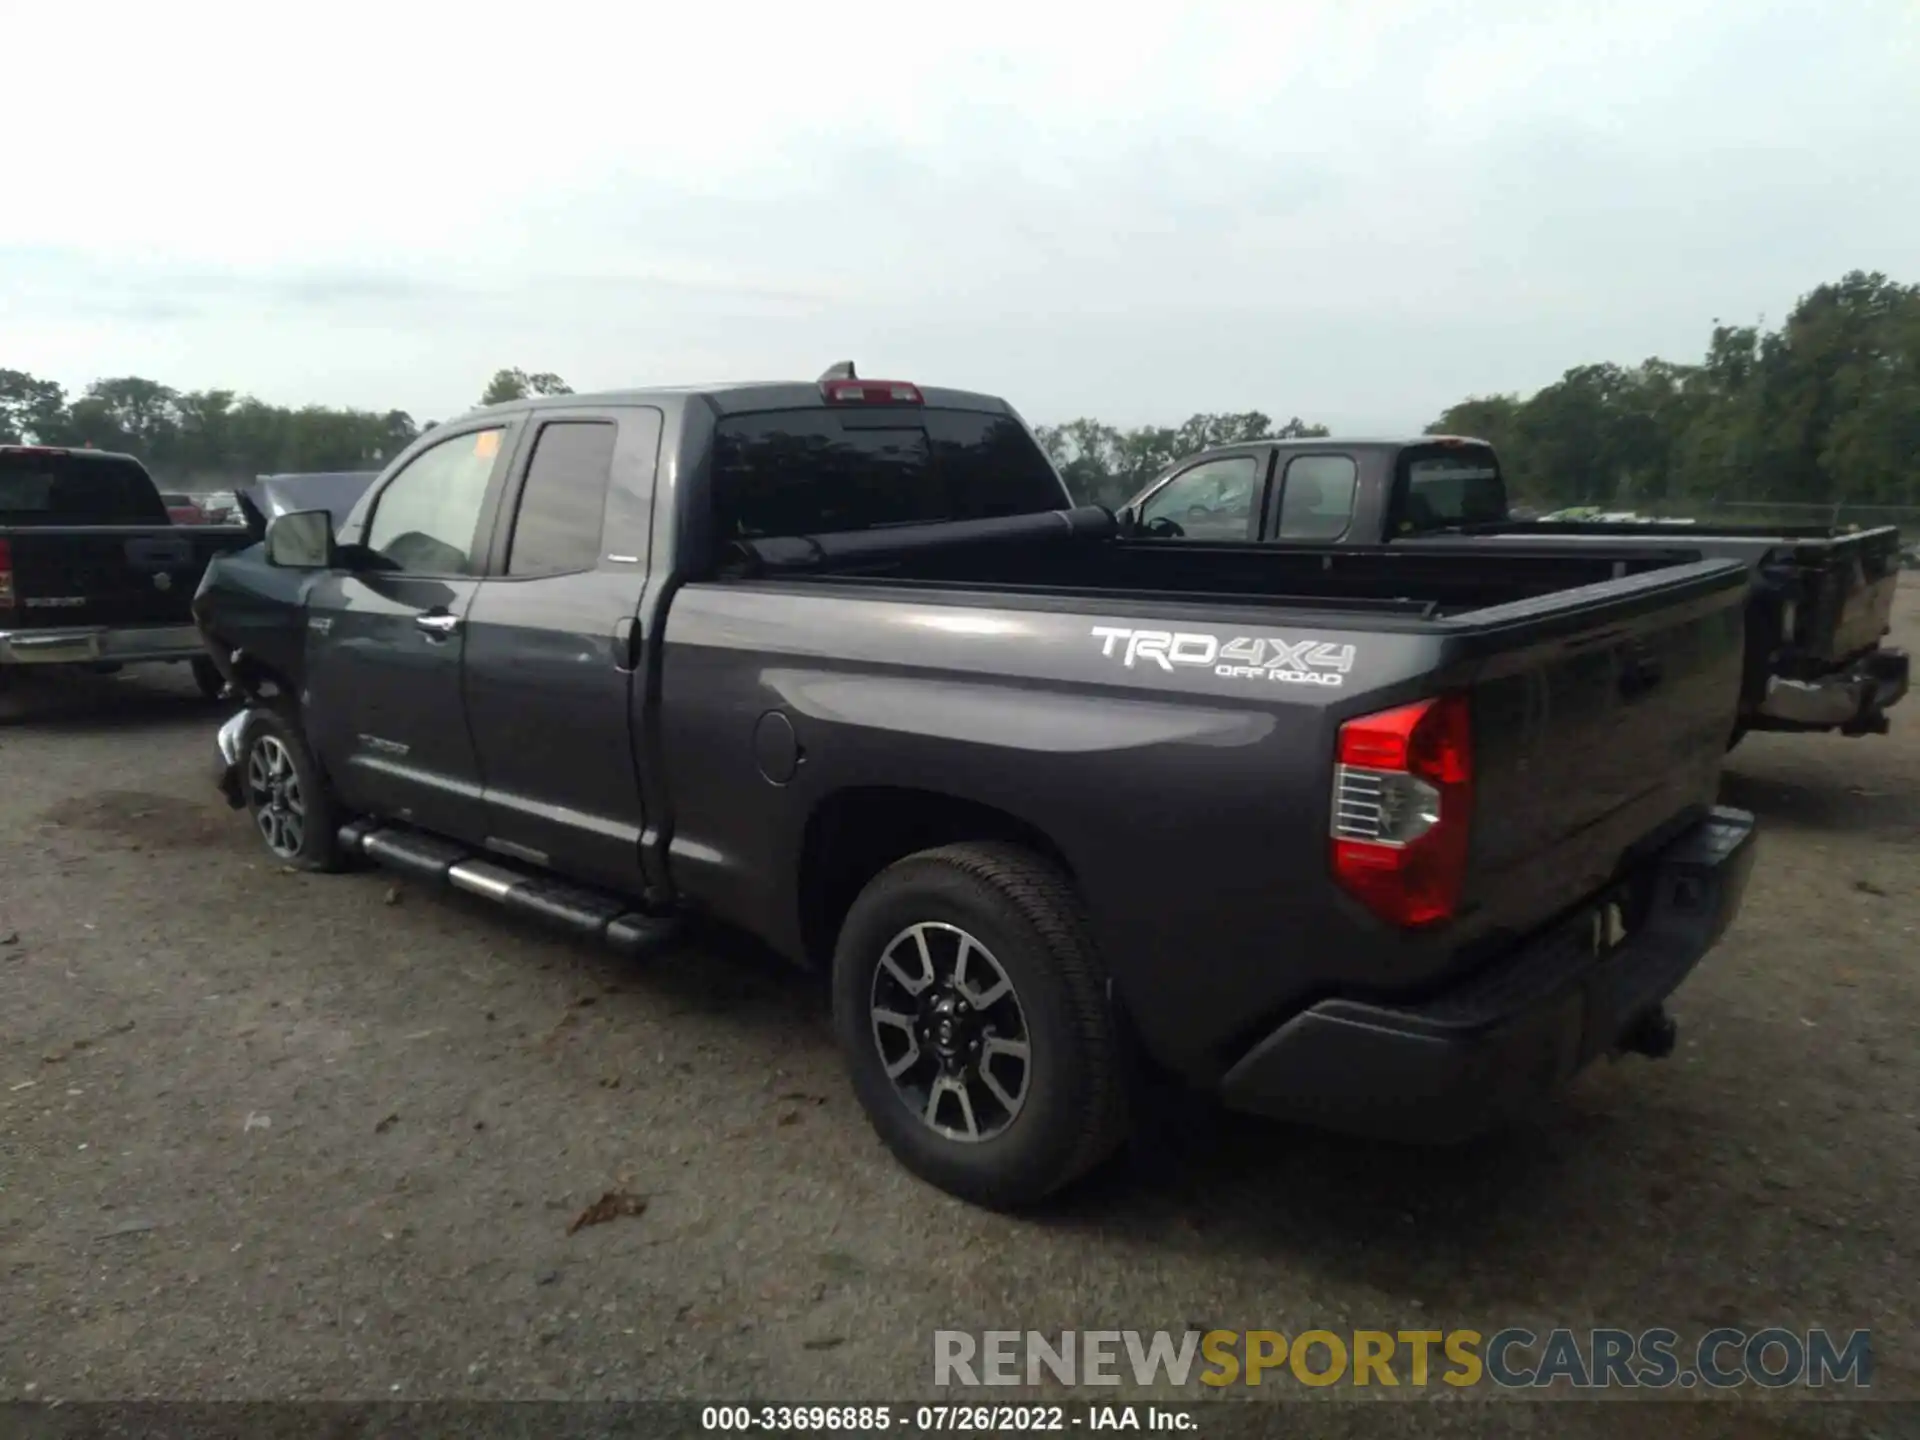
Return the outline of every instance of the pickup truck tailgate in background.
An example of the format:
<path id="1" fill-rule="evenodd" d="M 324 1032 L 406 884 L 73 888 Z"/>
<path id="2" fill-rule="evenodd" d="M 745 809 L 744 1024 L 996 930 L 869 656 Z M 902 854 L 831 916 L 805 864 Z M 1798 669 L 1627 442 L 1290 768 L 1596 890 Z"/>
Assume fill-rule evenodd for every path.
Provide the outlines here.
<path id="1" fill-rule="evenodd" d="M 1475 799 L 1470 897 L 1481 909 L 1481 927 L 1522 931 L 1602 886 L 1628 856 L 1659 843 L 1712 800 L 1736 709 L 1744 636 L 1742 587 L 1710 599 L 1575 634 L 1496 663 L 1474 688 Z"/>
<path id="2" fill-rule="evenodd" d="M 1899 531 L 1889 528 L 1841 537 L 1813 551 L 1805 565 L 1807 594 L 1802 604 L 1795 638 L 1810 657 L 1834 665 L 1879 644 L 1888 632 L 1899 575 Z"/>
<path id="3" fill-rule="evenodd" d="M 19 617 L 32 625 L 122 625 L 185 620 L 210 547 L 197 547 L 190 535 L 169 533 L 153 527 L 61 528 L 15 529 L 9 533 Z"/>

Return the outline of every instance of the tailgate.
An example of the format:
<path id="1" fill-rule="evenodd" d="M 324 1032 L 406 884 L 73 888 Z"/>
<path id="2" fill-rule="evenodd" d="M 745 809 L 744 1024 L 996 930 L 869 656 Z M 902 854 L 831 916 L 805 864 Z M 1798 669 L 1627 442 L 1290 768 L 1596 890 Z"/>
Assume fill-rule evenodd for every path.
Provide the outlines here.
<path id="1" fill-rule="evenodd" d="M 5 530 L 12 559 L 16 600 L 11 623 L 18 627 L 107 626 L 184 622 L 190 618 L 191 599 L 206 562 L 206 546 L 196 547 L 191 534 L 172 527 L 36 527 Z"/>
<path id="2" fill-rule="evenodd" d="M 1789 562 L 1798 579 L 1799 609 L 1793 640 L 1796 648 L 1812 660 L 1833 665 L 1876 646 L 1888 632 L 1899 575 L 1899 532 L 1892 526 L 1793 549 Z"/>
<path id="3" fill-rule="evenodd" d="M 1563 602 L 1575 612 L 1561 618 L 1551 639 L 1527 643 L 1486 663 L 1473 688 L 1474 796 L 1467 900 L 1479 917 L 1476 929 L 1523 933 L 1602 888 L 1637 855 L 1657 847 L 1711 806 L 1739 701 L 1748 572 L 1735 562 L 1711 561 L 1565 592 L 1500 611 L 1536 610 Z M 1483 621 L 1501 613 L 1489 610 L 1463 618 Z"/>

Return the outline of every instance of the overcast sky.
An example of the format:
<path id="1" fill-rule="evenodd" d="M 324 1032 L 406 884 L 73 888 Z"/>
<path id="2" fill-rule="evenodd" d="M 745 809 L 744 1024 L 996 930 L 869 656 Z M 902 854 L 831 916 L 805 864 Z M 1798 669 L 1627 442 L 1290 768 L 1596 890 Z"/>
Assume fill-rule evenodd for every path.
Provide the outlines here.
<path id="1" fill-rule="evenodd" d="M 11 142 L 0 178 L 0 363 L 80 386 L 113 373 L 438 418 L 468 407 L 498 365 L 556 370 L 578 389 L 725 379 L 806 378 L 849 356 L 864 373 L 996 390 L 1039 423 L 1089 414 L 1118 423 L 1174 422 L 1193 411 L 1256 408 L 1352 428 L 1414 428 L 1466 393 L 1530 389 L 1589 359 L 1698 358 L 1713 320 L 1777 319 L 1799 293 L 1857 266 L 1920 281 L 1920 6 L 1909 0 L 1678 0 L 1101 4 L 650 4 L 420 5 L 0 0 Z"/>

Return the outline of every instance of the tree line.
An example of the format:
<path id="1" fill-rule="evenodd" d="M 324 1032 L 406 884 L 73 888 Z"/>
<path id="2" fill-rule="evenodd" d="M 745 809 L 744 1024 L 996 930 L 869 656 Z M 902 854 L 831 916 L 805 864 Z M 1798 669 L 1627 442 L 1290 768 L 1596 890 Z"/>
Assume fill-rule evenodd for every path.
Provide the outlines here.
<path id="1" fill-rule="evenodd" d="M 0 369 L 0 444 L 23 442 L 137 454 L 167 488 L 210 490 L 246 483 L 261 474 L 377 469 L 437 421 L 418 422 L 403 409 L 380 412 L 318 406 L 284 407 L 230 390 L 181 391 L 141 376 L 99 379 L 71 400 L 61 385 L 20 370 Z M 571 393 L 563 381 L 553 373 L 503 369 L 493 375 L 477 403 L 492 404 L 536 394 Z"/>
<path id="2" fill-rule="evenodd" d="M 1476 395 L 1447 408 L 1426 432 L 1476 435 L 1498 446 L 1514 494 L 1566 504 L 1638 504 L 1709 499 L 1820 503 L 1920 504 L 1920 285 L 1899 285 L 1882 274 L 1855 271 L 1800 298 L 1779 327 L 1714 323 L 1706 355 L 1693 365 L 1651 358 L 1629 368 L 1609 363 L 1579 365 L 1533 394 Z M 432 425 L 404 412 L 277 406 L 231 390 L 181 391 L 138 376 L 98 380 L 71 399 L 58 383 L 0 368 L 0 444 L 22 441 L 131 451 L 171 485 L 216 488 L 278 471 L 376 468 Z M 1121 428 L 1088 418 L 1037 427 L 1040 442 L 1081 502 L 1117 505 L 1182 456 L 1213 445 L 1253 439 L 1322 436 L 1328 430 L 1295 417 L 1277 426 L 1264 412 L 1198 413 L 1180 425 Z M 557 374 L 508 368 L 495 371 L 478 400 L 482 404 L 572 391 Z"/>
<path id="3" fill-rule="evenodd" d="M 1472 397 L 1447 409 L 1427 431 L 1482 437 L 1496 444 L 1512 493 L 1567 504 L 1637 504 L 1708 499 L 1789 503 L 1920 505 L 1920 285 L 1895 284 L 1883 274 L 1854 271 L 1801 297 L 1779 326 L 1714 324 L 1705 358 L 1692 365 L 1650 358 L 1638 365 L 1583 364 L 1525 399 L 1512 394 Z"/>

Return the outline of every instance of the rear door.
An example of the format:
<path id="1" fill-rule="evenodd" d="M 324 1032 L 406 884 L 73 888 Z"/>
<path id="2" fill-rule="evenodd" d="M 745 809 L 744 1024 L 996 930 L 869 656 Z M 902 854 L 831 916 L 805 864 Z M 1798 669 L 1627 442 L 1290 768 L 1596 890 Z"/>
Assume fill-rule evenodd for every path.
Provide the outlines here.
<path id="1" fill-rule="evenodd" d="M 476 588 L 467 618 L 464 662 L 466 711 L 485 784 L 485 845 L 497 851 L 619 888 L 638 888 L 643 811 L 636 751 L 644 722 L 635 678 L 650 639 L 638 631 L 636 617 L 647 568 L 653 482 L 664 417 L 657 408 L 628 406 L 536 411 L 496 521 L 489 574 Z"/>
<path id="2" fill-rule="evenodd" d="M 483 779 L 463 705 L 461 668 L 468 611 L 482 570 L 499 490 L 519 429 L 519 420 L 491 417 L 435 431 L 435 441 L 412 455 L 369 497 L 367 513 L 344 535 L 343 567 L 319 579 L 308 594 L 308 731 L 348 807 L 416 824 L 446 836 L 477 842 L 485 832 Z"/>
<path id="3" fill-rule="evenodd" d="M 1315 451 L 1278 450 L 1266 514 L 1265 539 L 1325 544 L 1345 540 L 1354 524 L 1361 472 L 1355 454 L 1337 450 Z"/>

